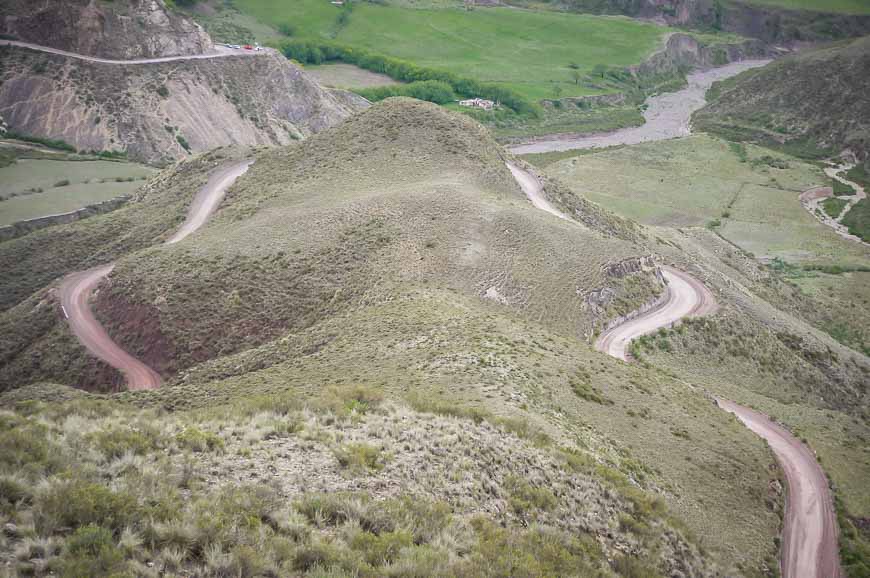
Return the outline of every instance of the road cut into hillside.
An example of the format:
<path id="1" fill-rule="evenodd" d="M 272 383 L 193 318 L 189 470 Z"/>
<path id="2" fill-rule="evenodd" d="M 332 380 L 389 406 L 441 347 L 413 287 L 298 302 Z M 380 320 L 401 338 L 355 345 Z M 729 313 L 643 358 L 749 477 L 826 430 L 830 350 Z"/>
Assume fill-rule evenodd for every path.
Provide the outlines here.
<path id="1" fill-rule="evenodd" d="M 781 571 L 784 578 L 839 578 L 842 574 L 839 563 L 838 528 L 832 497 L 826 476 L 812 451 L 784 428 L 765 415 L 727 400 L 717 398 L 717 402 L 721 408 L 734 414 L 751 430 L 766 440 L 782 466 L 788 485 L 786 512 L 782 537 Z"/>
<path id="2" fill-rule="evenodd" d="M 111 263 L 88 270 L 70 274 L 63 279 L 58 290 L 58 297 L 71 331 L 89 352 L 124 374 L 128 390 L 155 389 L 163 383 L 157 372 L 131 355 L 113 341 L 105 329 L 96 318 L 89 304 L 90 299 L 100 282 L 113 271 L 115 264 Z M 197 193 L 192 202 L 184 223 L 175 234 L 166 241 L 167 245 L 179 242 L 201 227 L 220 204 L 227 190 L 240 176 L 246 172 L 253 161 L 247 160 L 222 167 L 213 171 L 207 182 Z"/>
<path id="3" fill-rule="evenodd" d="M 120 65 L 133 65 L 207 59 L 262 55 L 275 50 L 273 49 L 261 48 L 260 50 L 234 49 L 224 46 L 216 46 L 212 52 L 200 54 L 184 55 L 125 60 L 103 58 L 80 54 L 50 47 L 24 42 L 4 39 L 0 39 L 0 46 L 11 46 L 33 50 L 96 63 Z"/>
<path id="4" fill-rule="evenodd" d="M 788 487 L 780 566 L 783 578 L 840 578 L 842 574 L 839 561 L 838 529 L 832 497 L 825 474 L 811 450 L 785 429 L 765 415 L 727 400 L 716 398 L 720 408 L 735 414 L 745 425 L 768 443 L 783 469 Z M 666 266 L 661 268 L 666 284 L 665 297 L 656 307 L 628 319 L 624 322 L 604 332 L 595 343 L 596 349 L 619 359 L 628 360 L 628 346 L 633 339 L 665 327 L 670 327 L 684 318 L 710 315 L 718 309 L 714 295 L 704 284 L 690 275 L 675 268 Z M 557 209 L 548 210 L 536 197 L 547 203 L 540 181 L 532 174 L 513 165 L 507 164 L 518 183 L 535 207 L 565 218 Z"/>

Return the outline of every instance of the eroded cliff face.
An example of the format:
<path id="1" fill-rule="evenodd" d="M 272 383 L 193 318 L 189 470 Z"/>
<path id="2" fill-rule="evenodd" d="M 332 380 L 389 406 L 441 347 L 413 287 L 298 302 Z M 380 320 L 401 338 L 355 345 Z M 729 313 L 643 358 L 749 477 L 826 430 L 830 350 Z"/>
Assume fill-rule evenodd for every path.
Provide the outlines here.
<path id="1" fill-rule="evenodd" d="M 0 4 L 0 32 L 24 41 L 91 56 L 120 59 L 130 59 L 205 53 L 213 48 L 211 38 L 198 24 L 172 10 L 168 10 L 163 0 L 3 0 Z"/>
<path id="2" fill-rule="evenodd" d="M 64 141 L 83 151 L 125 151 L 131 159 L 152 164 L 164 164 L 190 154 L 225 145 L 264 145 L 285 144 L 332 126 L 363 105 L 340 98 L 313 82 L 297 67 L 276 53 L 152 64 L 124 65 L 94 63 L 12 47 L 0 47 L 0 113 L 14 132 Z"/>

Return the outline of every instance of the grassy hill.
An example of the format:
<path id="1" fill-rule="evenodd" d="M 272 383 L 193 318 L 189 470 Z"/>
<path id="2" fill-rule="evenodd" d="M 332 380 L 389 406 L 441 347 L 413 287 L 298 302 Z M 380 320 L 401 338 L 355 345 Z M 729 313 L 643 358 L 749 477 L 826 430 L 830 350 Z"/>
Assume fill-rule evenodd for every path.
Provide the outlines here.
<path id="1" fill-rule="evenodd" d="M 734 140 L 744 140 L 777 148 L 809 158 L 837 155 L 847 147 L 865 159 L 870 138 L 870 104 L 865 96 L 870 88 L 870 77 L 865 73 L 870 65 L 870 36 L 853 41 L 839 43 L 793 55 L 776 61 L 768 66 L 750 71 L 714 85 L 708 96 L 709 104 L 694 114 L 693 123 L 697 128 L 723 135 Z"/>
<path id="2" fill-rule="evenodd" d="M 288 148 L 251 152 L 257 162 L 236 183 L 210 224 L 175 246 L 156 245 L 184 214 L 185 203 L 213 165 L 245 152 L 224 150 L 183 163 L 155 178 L 140 198 L 92 227 L 84 222 L 40 232 L 29 243 L 0 248 L 25 260 L 53 250 L 52 270 L 15 286 L 2 322 L 8 350 L 4 370 L 1 473 L 19 505 L 5 509 L 20 533 L 0 545 L 0 555 L 17 564 L 88 573 L 138 571 L 150 561 L 162 571 L 267 572 L 319 575 L 602 575 L 768 575 L 773 568 L 783 493 L 769 449 L 691 383 L 640 365 L 627 365 L 591 350 L 588 340 L 604 321 L 634 309 L 662 290 L 643 258 L 650 252 L 636 226 L 584 201 L 552 179 L 544 179 L 549 199 L 584 224 L 569 223 L 531 207 L 504 165 L 505 153 L 477 123 L 429 104 L 390 99 L 326 132 Z M 118 266 L 95 300 L 95 308 L 115 338 L 166 373 L 169 384 L 160 390 L 99 396 L 39 382 L 101 383 L 95 367 L 62 361 L 88 358 L 73 348 L 51 298 L 52 275 L 116 257 Z M 103 247 L 102 228 L 130 228 L 127 237 Z"/>

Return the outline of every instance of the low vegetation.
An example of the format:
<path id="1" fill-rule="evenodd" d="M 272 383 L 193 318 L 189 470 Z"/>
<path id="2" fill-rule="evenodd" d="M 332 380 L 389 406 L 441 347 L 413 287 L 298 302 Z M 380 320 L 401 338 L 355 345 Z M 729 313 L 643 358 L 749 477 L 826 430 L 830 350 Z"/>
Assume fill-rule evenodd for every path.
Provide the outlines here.
<path id="1" fill-rule="evenodd" d="M 730 79 L 714 84 L 708 95 L 708 105 L 693 115 L 693 126 L 699 129 L 714 132 L 731 140 L 747 141 L 778 149 L 793 155 L 810 159 L 820 159 L 838 155 L 847 148 L 864 155 L 870 129 L 870 106 L 862 96 L 870 90 L 870 78 L 861 72 L 870 66 L 870 36 L 855 40 L 840 42 L 779 59 L 768 66 L 748 71 Z"/>
<path id="2" fill-rule="evenodd" d="M 863 198 L 853 205 L 847 213 L 843 217 L 842 224 L 846 226 L 850 233 L 859 237 L 866 242 L 870 243 L 870 202 L 867 198 Z"/>
<path id="3" fill-rule="evenodd" d="M 638 569 L 644 576 L 663 575 L 674 565 L 706 573 L 692 545 L 670 526 L 664 505 L 635 488 L 589 474 L 586 468 L 559 464 L 548 452 L 513 444 L 517 457 L 497 446 L 474 445 L 476 435 L 489 435 L 486 426 L 440 419 L 432 423 L 399 407 L 385 406 L 360 414 L 332 414 L 329 401 L 318 410 L 301 409 L 233 414 L 221 410 L 183 414 L 142 413 L 108 400 L 82 397 L 65 403 L 27 402 L 0 413 L 0 497 L 5 534 L 0 557 L 19 574 L 110 575 L 129 573 L 146 576 L 176 573 L 252 576 L 272 573 L 317 576 L 422 576 L 613 575 L 636 576 L 625 569 Z M 454 436 L 453 451 L 462 458 L 447 485 L 458 488 L 459 477 L 475 483 L 492 502 L 509 504 L 509 510 L 473 511 L 470 503 L 430 486 L 424 495 L 413 481 L 391 490 L 319 491 L 306 488 L 305 478 L 272 477 L 257 456 L 268 455 L 270 468 L 315 467 L 295 461 L 299 441 L 327 484 L 341 484 L 342 457 L 329 458 L 328 447 L 344 448 L 336 441 L 359 430 L 380 431 L 390 443 L 421 443 L 431 459 L 439 459 L 421 435 L 433 431 Z M 608 524 L 608 536 L 601 540 L 596 526 L 565 526 L 567 508 L 592 494 L 622 514 Z M 503 471 L 517 460 L 546 464 L 547 487 L 560 488 L 560 494 Z M 250 480 L 213 479 L 210 470 L 241 467 Z M 481 459 L 486 451 L 495 451 L 494 478 L 467 461 Z M 272 436 L 275 427 L 288 422 L 299 424 L 289 436 Z M 631 555 L 613 555 L 618 544 L 633 544 Z M 137 433 L 118 437 L 120 423 L 131 426 Z M 220 442 L 189 445 L 185 440 L 204 438 Z M 669 542 L 682 542 L 678 557 Z M 403 476 L 425 472 L 418 469 L 392 475 Z M 642 519 L 642 528 L 623 522 Z M 378 475 L 366 468 L 356 475 Z"/>
<path id="4" fill-rule="evenodd" d="M 837 219 L 843 211 L 843 210 L 849 203 L 848 201 L 834 197 L 823 200 L 821 205 L 825 213 L 830 217 L 834 219 Z"/>

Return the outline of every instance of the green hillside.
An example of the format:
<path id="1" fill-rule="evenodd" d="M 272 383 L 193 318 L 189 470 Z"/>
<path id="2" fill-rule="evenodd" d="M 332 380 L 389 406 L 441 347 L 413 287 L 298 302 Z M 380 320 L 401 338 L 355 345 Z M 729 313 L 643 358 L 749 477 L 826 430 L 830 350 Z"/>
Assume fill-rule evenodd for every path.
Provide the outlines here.
<path id="1" fill-rule="evenodd" d="M 870 36 L 855 41 L 839 43 L 785 57 L 763 68 L 755 69 L 714 85 L 708 96 L 709 104 L 694 114 L 692 123 L 699 129 L 717 133 L 733 140 L 745 140 L 774 147 L 803 157 L 818 158 L 839 154 L 843 149 L 850 148 L 860 155 L 865 155 L 870 141 L 870 101 L 865 97 L 870 89 L 870 77 L 866 73 L 870 65 Z"/>
<path id="2" fill-rule="evenodd" d="M 601 17 L 501 8 L 466 11 L 458 8 L 440 9 L 413 9 L 370 3 L 354 4 L 352 10 L 338 8 L 320 0 L 297 0 L 291 3 L 272 0 L 242 0 L 234 3 L 239 9 L 276 28 L 287 25 L 293 28 L 293 39 L 327 40 L 406 60 L 421 66 L 437 68 L 480 81 L 496 82 L 534 100 L 553 97 L 554 83 L 560 87 L 564 97 L 600 93 L 607 91 L 574 81 L 573 71 L 588 74 L 597 65 L 623 67 L 639 63 L 660 45 L 664 32 L 660 27 L 620 17 Z"/>

